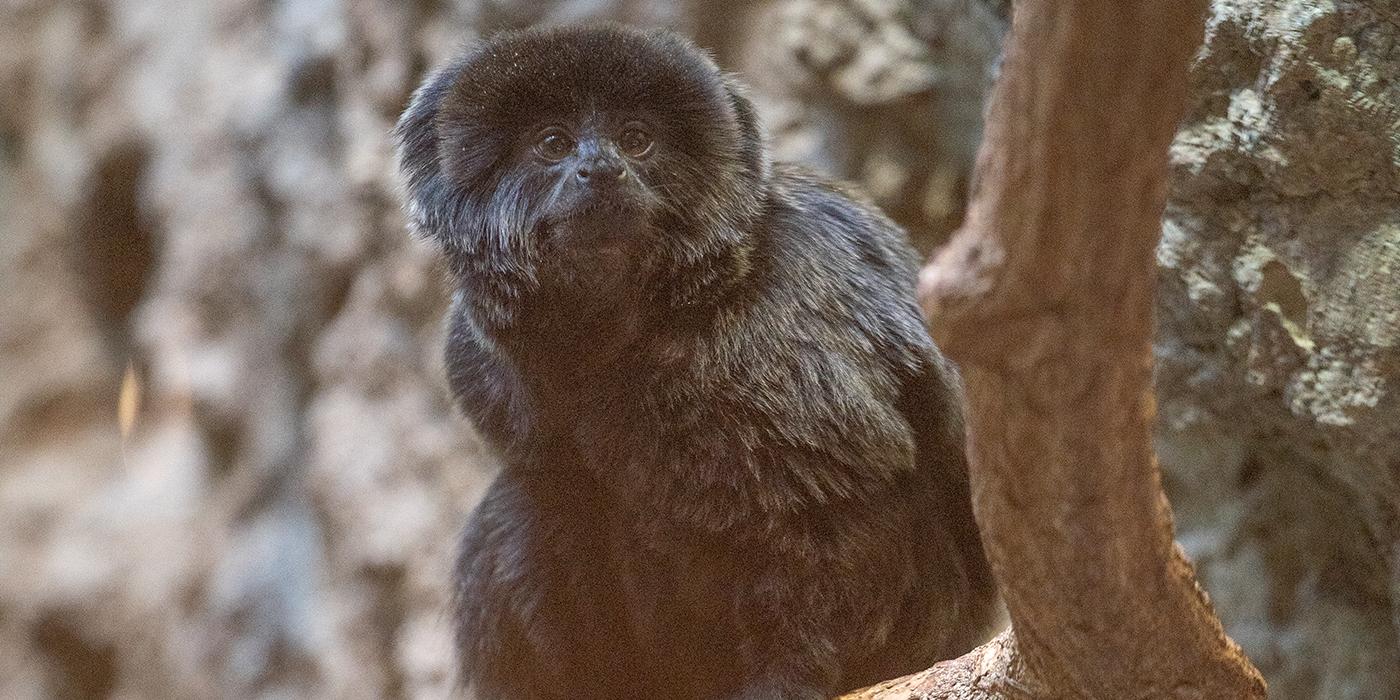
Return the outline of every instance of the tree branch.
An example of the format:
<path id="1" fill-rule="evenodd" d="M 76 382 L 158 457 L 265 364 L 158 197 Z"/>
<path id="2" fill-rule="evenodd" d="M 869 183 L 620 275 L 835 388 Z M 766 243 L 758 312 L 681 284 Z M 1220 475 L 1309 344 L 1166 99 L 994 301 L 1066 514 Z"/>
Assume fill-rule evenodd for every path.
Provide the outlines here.
<path id="1" fill-rule="evenodd" d="M 1167 149 L 1185 104 L 1186 63 L 1201 38 L 1203 6 L 1198 0 L 1023 0 L 1017 4 L 1001 77 L 993 93 L 977 170 L 978 184 L 964 228 L 921 275 L 921 296 L 936 338 L 965 374 L 973 499 L 985 546 L 1002 589 L 1014 629 L 964 656 L 915 675 L 852 694 L 847 698 L 1264 698 L 1263 679 L 1222 629 L 1174 537 L 1152 449 L 1151 339 L 1154 253 L 1166 191 Z"/>

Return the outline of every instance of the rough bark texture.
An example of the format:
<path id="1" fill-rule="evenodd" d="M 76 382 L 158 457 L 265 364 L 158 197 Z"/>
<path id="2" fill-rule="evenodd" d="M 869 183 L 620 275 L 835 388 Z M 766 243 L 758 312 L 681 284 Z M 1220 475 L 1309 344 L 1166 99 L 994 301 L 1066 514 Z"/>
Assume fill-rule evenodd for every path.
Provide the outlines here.
<path id="1" fill-rule="evenodd" d="M 778 152 L 857 180 L 930 247 L 960 223 L 965 186 L 1007 3 L 966 0 L 803 0 L 730 3 L 635 0 L 218 0 L 0 1 L 0 469 L 0 697 L 436 697 L 450 692 L 445 566 L 458 526 L 491 468 L 447 405 L 437 352 L 444 294 L 428 248 L 406 237 L 394 194 L 386 133 L 422 70 L 463 40 L 502 27 L 605 16 L 676 26 L 695 35 L 754 85 Z M 1396 11 L 1382 2 L 1216 0 L 1192 78 L 1192 109 L 1173 149 L 1173 186 L 1159 259 L 1159 445 L 1182 539 L 1229 630 L 1266 672 L 1275 698 L 1400 698 L 1393 600 L 1400 600 L 1400 394 L 1396 393 L 1400 95 Z M 122 441 L 117 398 L 129 360 L 143 389 L 130 436 Z"/>

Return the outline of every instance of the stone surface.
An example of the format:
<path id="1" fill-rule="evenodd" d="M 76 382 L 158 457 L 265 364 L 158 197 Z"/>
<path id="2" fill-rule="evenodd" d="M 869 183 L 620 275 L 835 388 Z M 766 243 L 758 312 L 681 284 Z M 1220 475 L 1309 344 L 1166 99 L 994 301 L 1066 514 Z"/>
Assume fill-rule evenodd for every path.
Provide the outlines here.
<path id="1" fill-rule="evenodd" d="M 1227 627 L 1269 678 L 1274 697 L 1400 698 L 1400 657 L 1395 646 L 1400 601 L 1400 192 L 1400 13 L 1381 2 L 1216 2 L 1193 76 L 1194 103 L 1172 147 L 1173 186 L 1158 258 L 1160 264 L 1158 357 L 1161 452 L 1182 538 L 1197 562 Z"/>
<path id="2" fill-rule="evenodd" d="M 462 43 L 498 29 L 601 18 L 674 26 L 694 36 L 750 84 L 778 153 L 856 180 L 930 249 L 958 225 L 1008 2 L 967 0 L 749 0 L 727 3 L 644 0 L 318 0 L 190 2 L 186 0 L 0 1 L 0 457 L 0 697 L 446 697 L 454 693 L 445 606 L 454 536 L 494 468 L 466 423 L 451 411 L 439 359 L 446 291 L 432 249 L 404 233 L 386 135 L 420 75 Z M 1173 148 L 1174 186 L 1160 251 L 1160 449 L 1181 532 L 1230 630 L 1268 674 L 1277 698 L 1400 698 L 1400 398 L 1400 289 L 1400 14 L 1383 3 L 1217 0 L 1194 76 L 1195 103 Z"/>

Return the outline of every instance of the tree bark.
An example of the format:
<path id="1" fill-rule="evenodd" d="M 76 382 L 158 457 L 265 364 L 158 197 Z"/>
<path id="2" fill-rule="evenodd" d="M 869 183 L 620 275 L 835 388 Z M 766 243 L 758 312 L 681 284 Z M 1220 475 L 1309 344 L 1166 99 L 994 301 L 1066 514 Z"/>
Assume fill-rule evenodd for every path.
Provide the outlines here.
<path id="1" fill-rule="evenodd" d="M 1204 4 L 1197 1 L 1024 0 L 1017 3 L 1002 74 L 993 94 L 977 168 L 977 185 L 964 228 L 922 273 L 921 297 L 936 339 L 964 371 L 973 500 L 984 542 L 1010 613 L 1013 629 L 956 660 L 846 696 L 853 699 L 934 698 L 1263 698 L 1265 682 L 1225 633 L 1174 541 L 1170 510 L 1163 493 L 1152 447 L 1151 339 L 1155 249 L 1165 197 L 1168 147 L 1184 107 L 1187 60 L 1200 41 Z"/>

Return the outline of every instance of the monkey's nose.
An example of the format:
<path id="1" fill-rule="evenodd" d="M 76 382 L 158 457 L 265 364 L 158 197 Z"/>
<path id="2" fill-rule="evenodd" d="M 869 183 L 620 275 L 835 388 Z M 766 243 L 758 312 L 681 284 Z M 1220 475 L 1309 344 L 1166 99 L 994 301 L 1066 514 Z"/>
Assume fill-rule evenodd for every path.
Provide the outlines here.
<path id="1" fill-rule="evenodd" d="M 576 175 L 580 181 L 601 184 L 612 181 L 624 180 L 627 175 L 626 169 L 621 163 L 605 161 L 594 161 L 581 164 L 577 170 Z"/>

